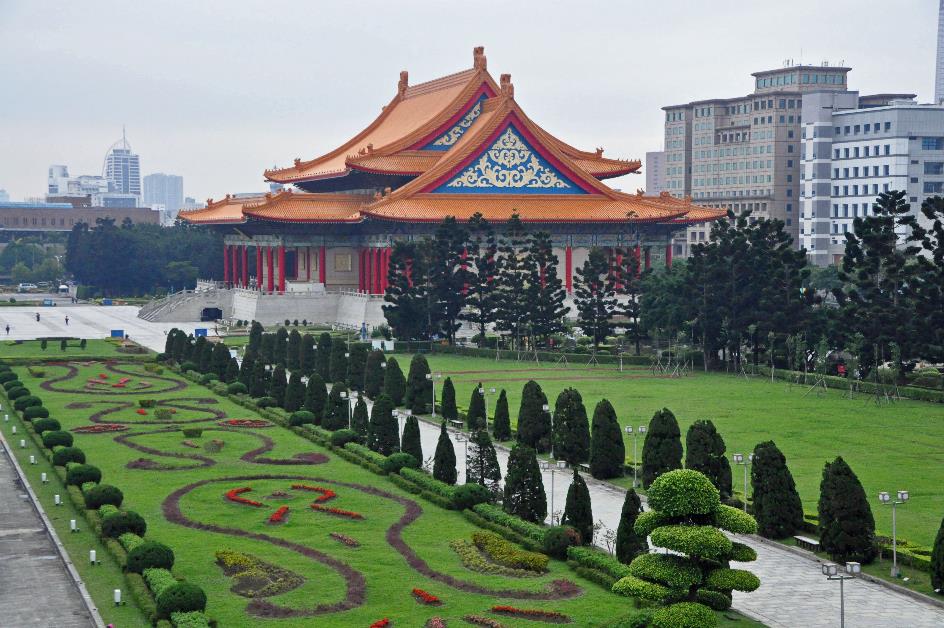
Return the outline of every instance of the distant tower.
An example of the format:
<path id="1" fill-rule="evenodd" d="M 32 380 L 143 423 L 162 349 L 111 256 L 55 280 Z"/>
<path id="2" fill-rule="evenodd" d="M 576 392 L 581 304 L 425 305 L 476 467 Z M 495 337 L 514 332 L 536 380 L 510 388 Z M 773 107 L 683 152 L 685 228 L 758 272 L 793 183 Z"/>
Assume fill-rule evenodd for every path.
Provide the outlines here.
<path id="1" fill-rule="evenodd" d="M 106 154 L 103 166 L 103 175 L 109 182 L 109 191 L 141 197 L 141 184 L 139 156 L 133 153 L 130 145 L 127 141 L 124 126 L 122 138 L 113 144 Z"/>
<path id="2" fill-rule="evenodd" d="M 941 103 L 944 98 L 944 0 L 940 0 L 939 6 L 938 34 L 936 64 L 935 89 L 935 103 Z"/>

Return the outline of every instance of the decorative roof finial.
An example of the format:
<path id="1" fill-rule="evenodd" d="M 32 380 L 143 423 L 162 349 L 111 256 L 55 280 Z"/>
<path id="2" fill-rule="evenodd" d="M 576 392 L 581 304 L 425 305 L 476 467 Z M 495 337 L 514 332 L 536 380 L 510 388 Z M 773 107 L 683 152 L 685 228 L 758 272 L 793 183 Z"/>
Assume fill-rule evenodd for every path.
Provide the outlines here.
<path id="1" fill-rule="evenodd" d="M 604 148 L 602 147 L 597 147 L 595 153 L 596 151 L 596 157 L 598 158 L 602 158 L 604 152 Z"/>
<path id="2" fill-rule="evenodd" d="M 408 71 L 405 70 L 400 72 L 400 76 L 398 84 L 398 95 L 403 97 L 409 85 L 408 76 Z"/>
<path id="3" fill-rule="evenodd" d="M 511 74 L 500 74 L 500 88 L 503 95 L 509 98 L 514 98 L 514 87 L 511 81 Z"/>
<path id="4" fill-rule="evenodd" d="M 477 70 L 487 70 L 487 59 L 484 53 L 484 46 L 478 46 L 473 48 L 473 68 Z"/>
<path id="5" fill-rule="evenodd" d="M 294 160 L 294 166 L 297 170 L 298 169 L 300 168 L 301 160 L 298 156 Z"/>

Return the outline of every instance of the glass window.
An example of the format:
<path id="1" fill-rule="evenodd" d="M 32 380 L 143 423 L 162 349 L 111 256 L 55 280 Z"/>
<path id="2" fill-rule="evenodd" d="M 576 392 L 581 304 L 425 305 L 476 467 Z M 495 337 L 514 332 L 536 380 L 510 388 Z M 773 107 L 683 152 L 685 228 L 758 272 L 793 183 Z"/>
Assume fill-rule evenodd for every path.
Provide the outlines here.
<path id="1" fill-rule="evenodd" d="M 936 175 L 940 175 L 944 174 L 944 162 L 927 162 L 927 160 L 924 164 L 924 174 Z"/>
<path id="2" fill-rule="evenodd" d="M 352 269 L 352 255 L 349 253 L 336 253 L 334 256 L 334 270 L 337 272 L 350 272 Z"/>
<path id="3" fill-rule="evenodd" d="M 891 129 L 891 122 L 887 122 L 887 120 L 884 124 L 884 130 L 886 131 L 890 131 Z"/>
<path id="4" fill-rule="evenodd" d="M 923 192 L 926 194 L 938 194 L 944 191 L 944 182 L 938 181 L 925 181 L 923 187 Z"/>
<path id="5" fill-rule="evenodd" d="M 944 150 L 944 137 L 922 137 L 922 150 Z"/>

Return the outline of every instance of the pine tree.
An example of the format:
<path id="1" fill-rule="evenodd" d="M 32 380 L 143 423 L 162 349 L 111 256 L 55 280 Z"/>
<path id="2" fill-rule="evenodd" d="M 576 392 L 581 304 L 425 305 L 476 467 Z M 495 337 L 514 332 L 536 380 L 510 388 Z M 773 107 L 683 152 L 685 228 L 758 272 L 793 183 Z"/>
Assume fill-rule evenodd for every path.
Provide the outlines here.
<path id="1" fill-rule="evenodd" d="M 560 278 L 557 274 L 558 258 L 553 252 L 553 245 L 549 234 L 545 232 L 536 232 L 529 237 L 528 255 L 532 262 L 532 273 L 529 283 L 533 286 L 534 296 L 531 312 L 531 332 L 546 342 L 550 335 L 564 331 L 564 317 L 571 309 L 565 306 L 566 291 Z"/>
<path id="2" fill-rule="evenodd" d="M 924 200 L 920 210 L 926 220 L 910 214 L 900 219 L 900 223 L 910 232 L 908 239 L 914 250 L 923 252 L 912 257 L 918 268 L 910 284 L 914 297 L 916 312 L 914 320 L 918 329 L 914 339 L 916 343 L 913 353 L 929 361 L 937 363 L 944 362 L 944 197 L 934 196 Z"/>
<path id="3" fill-rule="evenodd" d="M 473 433 L 469 442 L 466 475 L 466 483 L 476 483 L 484 486 L 494 493 L 498 493 L 501 476 L 500 468 L 494 447 L 486 430 L 479 430 Z"/>
<path id="4" fill-rule="evenodd" d="M 286 371 L 283 365 L 277 365 L 273 370 L 268 392 L 268 396 L 274 399 L 276 405 L 280 407 L 284 407 L 287 386 L 286 375 Z"/>
<path id="5" fill-rule="evenodd" d="M 471 276 L 467 269 L 467 261 L 465 257 L 468 235 L 465 225 L 457 222 L 454 216 L 446 216 L 437 228 L 431 243 L 430 280 L 431 287 L 433 330 L 442 334 L 450 344 L 454 344 L 455 333 L 460 326 L 459 317 L 465 305 L 469 280 Z"/>
<path id="6" fill-rule="evenodd" d="M 592 422 L 590 456 L 590 470 L 593 477 L 599 479 L 607 479 L 623 476 L 625 462 L 625 447 L 622 434 L 614 408 L 607 399 L 602 399 L 595 407 Z"/>
<path id="7" fill-rule="evenodd" d="M 598 247 L 592 247 L 589 252 L 587 260 L 576 272 L 577 278 L 574 296 L 575 305 L 578 311 L 578 321 L 584 333 L 590 336 L 595 348 L 612 330 L 611 320 L 617 303 L 615 296 L 615 285 L 606 254 Z"/>
<path id="8" fill-rule="evenodd" d="M 640 318 L 641 314 L 641 291 L 644 284 L 644 275 L 651 272 L 642 270 L 641 250 L 638 245 L 631 250 L 625 249 L 618 249 L 618 254 L 622 259 L 616 270 L 616 292 L 627 297 L 623 306 L 618 308 L 626 319 L 625 336 L 635 344 L 635 354 L 640 355 L 640 345 L 642 334 Z"/>
<path id="9" fill-rule="evenodd" d="M 542 408 L 547 404 L 547 399 L 540 386 L 534 380 L 529 380 L 523 387 L 521 403 L 519 411 L 517 427 L 517 441 L 536 449 L 540 453 L 550 452 L 551 447 L 551 414 Z"/>
<path id="10" fill-rule="evenodd" d="M 405 420 L 402 437 L 401 448 L 402 452 L 412 455 L 421 466 L 424 460 L 422 448 L 419 424 L 416 416 L 410 415 Z"/>
<path id="11" fill-rule="evenodd" d="M 393 414 L 394 407 L 390 399 L 385 394 L 381 394 L 374 402 L 371 411 L 368 434 L 368 445 L 371 450 L 388 456 L 400 450 L 398 421 Z"/>
<path id="12" fill-rule="evenodd" d="M 284 327 L 279 327 L 275 335 L 275 340 L 273 346 L 273 360 L 275 363 L 284 367 L 287 363 L 288 335 L 288 330 Z"/>
<path id="13" fill-rule="evenodd" d="M 466 416 L 466 428 L 471 432 L 487 428 L 487 419 L 484 395 L 478 391 L 482 386 L 481 381 L 472 389 L 468 410 Z"/>
<path id="14" fill-rule="evenodd" d="M 469 220 L 469 229 L 473 236 L 468 248 L 468 262 L 474 270 L 468 277 L 467 295 L 467 309 L 459 316 L 479 330 L 480 348 L 484 342 L 488 326 L 495 321 L 497 302 L 495 287 L 497 276 L 497 247 L 494 231 L 489 222 L 477 211 Z"/>
<path id="15" fill-rule="evenodd" d="M 316 354 L 315 368 L 317 373 L 319 374 L 323 381 L 330 381 L 330 359 L 333 341 L 328 332 L 323 332 L 319 337 Z"/>
<path id="16" fill-rule="evenodd" d="M 236 358 L 232 357 L 229 361 L 227 368 L 224 374 L 223 381 L 228 384 L 236 382 L 239 377 L 239 364 Z"/>
<path id="17" fill-rule="evenodd" d="M 364 379 L 364 394 L 373 400 L 382 392 L 384 384 L 384 367 L 386 358 L 382 350 L 373 350 L 368 354 L 366 365 Z"/>
<path id="18" fill-rule="evenodd" d="M 326 402 L 328 397 L 328 393 L 326 385 L 324 381 L 316 371 L 310 375 L 307 382 L 304 401 L 304 409 L 315 415 L 315 425 L 321 425 Z"/>
<path id="19" fill-rule="evenodd" d="M 590 493 L 585 482 L 579 474 L 576 468 L 574 468 L 572 482 L 568 489 L 565 508 L 561 521 L 561 525 L 571 526 L 580 534 L 582 545 L 590 545 L 593 541 L 593 520 Z"/>
<path id="20" fill-rule="evenodd" d="M 333 431 L 349 427 L 349 400 L 346 398 L 342 398 L 341 393 L 347 393 L 348 392 L 343 382 L 335 382 L 332 386 L 327 398 L 324 408 L 321 421 L 321 426 L 328 430 Z"/>
<path id="21" fill-rule="evenodd" d="M 558 460 L 563 460 L 573 465 L 587 462 L 590 458 L 590 429 L 585 407 L 579 392 L 573 388 L 567 388 L 560 393 L 555 402 L 553 422 L 553 456 Z"/>
<path id="22" fill-rule="evenodd" d="M 456 395 L 454 386 L 450 377 L 446 377 L 443 384 L 442 388 L 440 408 L 441 412 L 443 418 L 449 420 L 458 420 L 458 411 L 456 403 Z"/>
<path id="23" fill-rule="evenodd" d="M 293 412 L 302 408 L 304 404 L 306 390 L 305 385 L 302 381 L 302 376 L 299 370 L 295 370 L 291 375 L 286 389 L 283 407 L 287 412 Z"/>
<path id="24" fill-rule="evenodd" d="M 213 344 L 211 371 L 217 375 L 221 381 L 225 381 L 226 372 L 231 358 L 229 350 L 227 346 L 221 342 Z"/>
<path id="25" fill-rule="evenodd" d="M 497 441 L 508 441 L 511 437 L 510 417 L 506 392 L 503 388 L 499 394 L 496 406 L 493 422 L 493 438 Z"/>
<path id="26" fill-rule="evenodd" d="M 753 497 L 753 512 L 758 525 L 758 533 L 762 536 L 774 539 L 788 538 L 800 530 L 803 523 L 803 509 L 792 475 L 787 466 L 785 457 L 773 441 L 766 441 L 755 446 L 751 472 L 751 482 Z"/>
<path id="27" fill-rule="evenodd" d="M 288 336 L 286 351 L 286 366 L 291 371 L 298 371 L 301 367 L 301 363 L 302 341 L 301 336 L 297 329 L 292 329 Z"/>
<path id="28" fill-rule="evenodd" d="M 405 405 L 416 414 L 425 414 L 430 411 L 433 401 L 432 381 L 426 378 L 430 371 L 426 358 L 421 354 L 416 354 L 412 358 L 406 384 Z"/>
<path id="29" fill-rule="evenodd" d="M 329 371 L 331 381 L 340 382 L 347 382 L 348 374 L 348 359 L 346 355 L 348 352 L 346 343 L 341 340 L 334 340 L 331 346 L 330 362 Z"/>
<path id="30" fill-rule="evenodd" d="M 523 337 L 527 334 L 533 304 L 535 287 L 529 283 L 532 276 L 533 262 L 526 252 L 526 231 L 516 212 L 506 223 L 506 236 L 501 240 L 497 265 L 498 274 L 495 289 L 496 310 L 495 319 L 495 326 L 497 330 L 509 333 L 514 342 L 515 347 L 521 349 Z"/>
<path id="31" fill-rule="evenodd" d="M 443 421 L 434 456 L 433 471 L 433 478 L 451 485 L 455 485 L 458 477 L 456 465 L 456 457 L 453 444 L 448 434 L 445 421 Z"/>
<path id="32" fill-rule="evenodd" d="M 503 504 L 504 511 L 510 514 L 535 523 L 542 523 L 547 515 L 547 500 L 543 485 L 541 473 L 535 450 L 525 445 L 515 444 L 510 452 L 504 489 Z"/>
<path id="33" fill-rule="evenodd" d="M 944 593 L 944 519 L 942 519 L 941 525 L 934 542 L 930 559 L 931 587 L 939 594 Z"/>
<path id="34" fill-rule="evenodd" d="M 724 441 L 710 420 L 697 420 L 690 426 L 686 436 L 685 468 L 697 470 L 709 478 L 719 491 L 722 499 L 729 498 L 732 494 L 732 476 L 730 464 L 725 454 L 726 449 Z"/>
<path id="35" fill-rule="evenodd" d="M 351 343 L 349 346 L 348 375 L 347 380 L 350 389 L 361 391 L 364 385 L 367 359 L 369 347 L 366 343 Z"/>
<path id="36" fill-rule="evenodd" d="M 250 394 L 253 398 L 257 398 L 266 396 L 269 388 L 269 374 L 262 359 L 257 359 L 253 366 L 251 386 L 249 386 Z"/>
<path id="37" fill-rule="evenodd" d="M 302 336 L 299 362 L 302 373 L 309 376 L 315 371 L 317 359 L 317 352 L 315 346 L 315 341 L 312 335 L 306 333 Z"/>
<path id="38" fill-rule="evenodd" d="M 382 307 L 386 320 L 398 339 L 403 340 L 430 340 L 433 328 L 438 328 L 438 319 L 434 323 L 431 305 L 434 299 L 431 293 L 430 268 L 430 251 L 432 244 L 428 239 L 420 242 L 396 241 L 391 254 L 388 276 L 388 286 L 384 296 L 385 303 Z"/>
<path id="39" fill-rule="evenodd" d="M 388 396 L 396 408 L 403 404 L 406 390 L 406 381 L 400 368 L 398 362 L 394 357 L 390 357 L 387 361 L 387 366 L 384 379 L 383 389 L 383 393 Z"/>
<path id="40" fill-rule="evenodd" d="M 840 562 L 857 561 L 867 565 L 873 561 L 877 553 L 875 542 L 875 529 L 874 518 L 863 488 L 856 475 L 841 457 L 837 457 L 835 461 L 825 465 L 821 483 L 818 510 L 821 548 L 834 560 Z"/>
<path id="41" fill-rule="evenodd" d="M 175 343 L 177 336 L 180 331 L 178 328 L 174 327 L 167 333 L 165 340 L 164 354 L 169 357 L 173 357 Z"/>
<path id="42" fill-rule="evenodd" d="M 262 336 L 264 331 L 262 325 L 257 321 L 252 321 L 250 328 L 246 350 L 246 356 L 252 355 L 255 358 L 259 354 Z"/>
<path id="43" fill-rule="evenodd" d="M 361 441 L 366 443 L 369 433 L 369 426 L 368 407 L 363 395 L 360 395 L 353 409 L 351 424 L 351 429 L 355 431 L 359 436 Z"/>
<path id="44" fill-rule="evenodd" d="M 636 533 L 634 527 L 639 514 L 643 512 L 640 498 L 633 488 L 626 492 L 617 531 L 615 551 L 616 557 L 621 563 L 628 564 L 638 555 L 648 553 L 649 549 L 647 538 Z"/>
<path id="45" fill-rule="evenodd" d="M 682 467 L 682 446 L 680 438 L 680 430 L 674 414 L 666 408 L 655 413 L 650 422 L 644 442 L 642 457 L 642 482 L 644 487 L 648 488 L 655 479 L 664 473 Z"/>

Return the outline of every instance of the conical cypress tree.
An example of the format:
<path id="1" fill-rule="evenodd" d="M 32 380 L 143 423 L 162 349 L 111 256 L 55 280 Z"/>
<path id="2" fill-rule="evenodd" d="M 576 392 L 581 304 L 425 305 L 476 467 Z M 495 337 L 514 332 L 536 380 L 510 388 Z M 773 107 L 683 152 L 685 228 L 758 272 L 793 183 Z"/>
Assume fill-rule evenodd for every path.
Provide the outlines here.
<path id="1" fill-rule="evenodd" d="M 595 408 L 592 423 L 590 463 L 590 470 L 593 477 L 599 479 L 608 479 L 623 476 L 625 461 L 625 447 L 622 434 L 614 409 L 608 400 L 602 399 Z"/>
<path id="2" fill-rule="evenodd" d="M 294 372 L 301 368 L 301 361 L 302 341 L 301 336 L 297 329 L 293 329 L 288 336 L 286 351 L 286 365 L 289 370 Z"/>
<path id="3" fill-rule="evenodd" d="M 229 361 L 223 379 L 227 384 L 236 382 L 239 378 L 240 370 L 239 364 L 236 358 L 232 357 Z"/>
<path id="4" fill-rule="evenodd" d="M 263 333 L 261 337 L 259 348 L 258 357 L 265 364 L 270 365 L 274 363 L 275 341 L 275 334 L 271 333 Z"/>
<path id="5" fill-rule="evenodd" d="M 448 420 L 458 420 L 458 411 L 456 403 L 456 392 L 452 381 L 450 377 L 446 377 L 443 383 L 440 406 L 442 417 Z"/>
<path id="6" fill-rule="evenodd" d="M 251 388 L 253 377 L 253 371 L 256 359 L 250 355 L 245 355 L 240 366 L 239 381 L 246 385 L 247 390 Z"/>
<path id="7" fill-rule="evenodd" d="M 347 350 L 346 343 L 340 340 L 336 340 L 331 344 L 330 365 L 329 369 L 331 381 L 340 382 L 346 382 L 348 373 L 348 360 L 346 356 Z"/>
<path id="8" fill-rule="evenodd" d="M 424 461 L 419 427 L 417 418 L 411 415 L 406 418 L 403 430 L 402 439 L 400 450 L 405 453 L 412 455 L 421 465 Z"/>
<path id="9" fill-rule="evenodd" d="M 938 593 L 944 593 L 944 519 L 942 519 L 941 525 L 937 534 L 932 550 L 930 561 L 931 586 Z"/>
<path id="10" fill-rule="evenodd" d="M 231 357 L 228 347 L 221 342 L 213 344 L 212 357 L 211 371 L 217 375 L 221 381 L 225 381 L 225 376 Z"/>
<path id="11" fill-rule="evenodd" d="M 333 344 L 331 336 L 328 332 L 323 332 L 319 337 L 316 354 L 315 369 L 323 381 L 330 381 L 330 358 Z"/>
<path id="12" fill-rule="evenodd" d="M 538 523 L 543 522 L 547 515 L 547 500 L 543 485 L 539 464 L 534 449 L 520 443 L 513 446 L 509 458 L 504 488 L 503 505 L 504 511 L 528 521 Z"/>
<path id="13" fill-rule="evenodd" d="M 475 431 L 486 428 L 487 421 L 484 397 L 478 390 L 482 387 L 480 383 L 473 388 L 466 417 L 466 426 L 469 431 Z"/>
<path id="14" fill-rule="evenodd" d="M 342 392 L 347 393 L 347 389 L 342 382 L 334 382 L 325 404 L 321 424 L 326 429 L 332 431 L 347 428 L 349 424 L 349 410 L 348 408 L 349 400 L 340 396 Z"/>
<path id="15" fill-rule="evenodd" d="M 432 395 L 432 381 L 425 378 L 430 371 L 426 358 L 421 354 L 416 354 L 412 358 L 406 383 L 405 405 L 416 414 L 425 414 L 430 412 L 433 400 Z"/>
<path id="16" fill-rule="evenodd" d="M 866 564 L 872 563 L 876 555 L 874 519 L 863 488 L 856 475 L 840 456 L 835 461 L 825 465 L 820 488 L 820 497 L 818 505 L 820 540 L 821 547 L 834 560 L 839 562 L 856 561 Z"/>
<path id="17" fill-rule="evenodd" d="M 500 392 L 496 405 L 493 423 L 493 438 L 497 441 L 508 441 L 511 437 L 511 433 L 510 418 L 506 391 L 503 388 Z"/>
<path id="18" fill-rule="evenodd" d="M 273 362 L 282 366 L 286 366 L 287 351 L 288 345 L 288 330 L 284 327 L 279 327 L 275 335 L 275 339 L 273 347 Z"/>
<path id="19" fill-rule="evenodd" d="M 174 345 L 174 359 L 179 363 L 181 363 L 189 358 L 189 354 L 191 347 L 191 337 L 181 332 L 176 337 Z"/>
<path id="20" fill-rule="evenodd" d="M 682 454 L 682 446 L 680 438 L 680 430 L 674 414 L 666 408 L 655 413 L 650 422 L 643 446 L 642 461 L 642 478 L 643 486 L 648 488 L 655 479 L 664 473 L 681 468 Z"/>
<path id="21" fill-rule="evenodd" d="M 174 347 L 175 343 L 179 330 L 175 327 L 167 332 L 165 340 L 164 354 L 169 357 L 173 357 L 174 353 Z"/>
<path id="22" fill-rule="evenodd" d="M 256 321 L 252 321 L 250 328 L 248 341 L 246 349 L 246 355 L 258 356 L 260 349 L 261 339 L 264 331 L 262 325 Z"/>
<path id="23" fill-rule="evenodd" d="M 772 440 L 756 445 L 751 470 L 751 483 L 753 495 L 753 513 L 758 525 L 758 533 L 764 537 L 778 539 L 790 537 L 800 530 L 803 523 L 803 508 L 792 475 L 787 466 L 785 457 Z"/>
<path id="24" fill-rule="evenodd" d="M 646 537 L 636 533 L 634 528 L 638 515 L 642 512 L 641 500 L 633 488 L 626 493 L 617 532 L 615 552 L 617 558 L 621 563 L 628 564 L 638 555 L 647 553 L 649 549 Z"/>
<path id="25" fill-rule="evenodd" d="M 369 426 L 368 445 L 371 449 L 384 455 L 390 455 L 399 451 L 399 428 L 397 419 L 393 415 L 394 408 L 391 399 L 382 393 L 374 402 L 371 412 Z"/>
<path id="26" fill-rule="evenodd" d="M 214 350 L 213 344 L 206 342 L 201 347 L 199 355 L 199 366 L 200 372 L 205 373 L 215 372 L 213 356 Z"/>
<path id="27" fill-rule="evenodd" d="M 360 437 L 362 442 L 367 442 L 367 438 L 369 433 L 369 426 L 368 409 L 367 404 L 363 395 L 360 395 L 354 407 L 352 416 L 351 427 Z"/>
<path id="28" fill-rule="evenodd" d="M 730 497 L 732 493 L 732 479 L 730 463 L 725 454 L 726 449 L 724 441 L 710 420 L 697 420 L 690 426 L 686 436 L 686 446 L 685 467 L 699 471 L 709 478 L 719 491 L 722 499 Z"/>
<path id="29" fill-rule="evenodd" d="M 501 478 L 501 472 L 494 447 L 486 430 L 478 430 L 472 436 L 469 443 L 466 478 L 466 483 L 476 483 L 485 486 L 497 495 Z"/>
<path id="30" fill-rule="evenodd" d="M 368 354 L 366 365 L 364 379 L 364 392 L 369 398 L 374 399 L 382 392 L 384 383 L 385 362 L 386 358 L 383 352 L 379 350 L 373 350 Z"/>
<path id="31" fill-rule="evenodd" d="M 543 410 L 543 406 L 547 404 L 547 399 L 540 386 L 534 380 L 529 380 L 523 387 L 521 403 L 519 411 L 517 427 L 517 441 L 536 449 L 540 453 L 550 452 L 551 438 L 551 414 Z"/>
<path id="32" fill-rule="evenodd" d="M 368 353 L 368 345 L 364 343 L 351 343 L 349 351 L 348 370 L 348 384 L 350 389 L 361 391 L 364 385 L 367 359 Z"/>
<path id="33" fill-rule="evenodd" d="M 288 412 L 293 412 L 302 408 L 304 403 L 306 389 L 305 388 L 300 371 L 296 370 L 291 374 L 286 391 L 283 407 Z"/>
<path id="34" fill-rule="evenodd" d="M 580 535 L 582 544 L 589 545 L 593 542 L 593 520 L 590 494 L 585 482 L 579 474 L 576 468 L 574 468 L 572 483 L 569 487 L 566 499 L 565 509 L 562 517 L 561 524 L 573 527 Z"/>
<path id="35" fill-rule="evenodd" d="M 287 390 L 286 371 L 283 365 L 277 365 L 273 370 L 268 392 L 268 396 L 275 400 L 275 404 L 281 407 L 284 406 L 286 389 Z"/>
<path id="36" fill-rule="evenodd" d="M 556 459 L 565 461 L 572 465 L 588 462 L 590 455 L 590 429 L 586 411 L 581 395 L 576 389 L 566 388 L 558 396 L 555 403 L 553 423 L 553 454 Z"/>
<path id="37" fill-rule="evenodd" d="M 300 359 L 299 360 L 302 373 L 306 375 L 310 375 L 315 371 L 317 356 L 314 337 L 309 334 L 304 334 L 301 339 Z"/>
<path id="38" fill-rule="evenodd" d="M 308 411 L 313 413 L 315 417 L 315 425 L 321 425 L 328 394 L 327 388 L 325 383 L 319 374 L 316 372 L 310 375 L 306 387 L 304 403 L 304 408 Z"/>
<path id="39" fill-rule="evenodd" d="M 255 361 L 253 368 L 251 384 L 249 387 L 251 396 L 257 398 L 266 396 L 269 386 L 269 373 L 266 369 L 263 360 L 259 359 Z"/>
<path id="40" fill-rule="evenodd" d="M 404 398 L 406 389 L 406 381 L 397 360 L 392 357 L 387 360 L 387 366 L 384 378 L 383 393 L 388 396 L 395 407 L 401 406 L 404 402 Z"/>
<path id="41" fill-rule="evenodd" d="M 453 444 L 448 434 L 445 421 L 441 422 L 441 429 L 436 448 L 433 467 L 433 477 L 438 480 L 446 483 L 452 485 L 456 484 L 457 478 L 456 457 Z"/>

